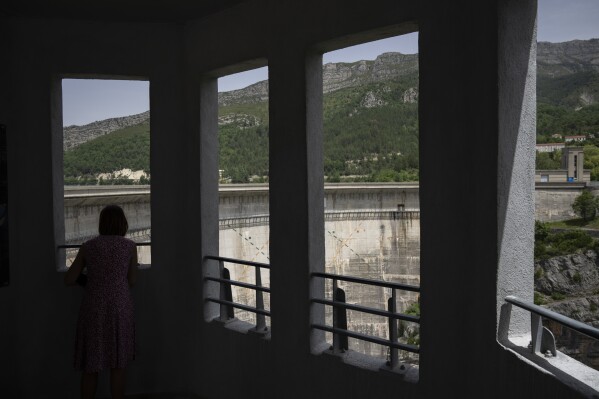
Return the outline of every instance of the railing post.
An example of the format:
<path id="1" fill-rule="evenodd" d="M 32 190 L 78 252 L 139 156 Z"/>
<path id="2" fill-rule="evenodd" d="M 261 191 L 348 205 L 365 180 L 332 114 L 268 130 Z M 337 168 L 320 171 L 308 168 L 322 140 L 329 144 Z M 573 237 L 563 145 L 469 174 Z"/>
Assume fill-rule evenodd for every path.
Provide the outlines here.
<path id="1" fill-rule="evenodd" d="M 398 333 L 397 320 L 389 316 L 389 339 L 391 343 L 397 343 L 398 337 Z M 393 369 L 398 365 L 398 349 L 390 346 L 390 368 Z M 393 288 L 391 288 L 392 295 L 388 302 L 388 311 L 392 313 L 396 313 L 396 290 Z"/>
<path id="2" fill-rule="evenodd" d="M 220 316 L 219 321 L 224 322 L 234 318 L 234 311 L 233 307 L 229 305 L 221 304 L 220 307 Z M 227 283 L 220 283 L 220 299 L 232 302 L 232 293 L 231 284 Z M 224 261 L 219 261 L 219 266 L 221 278 L 226 280 L 230 280 L 230 273 L 228 269 L 224 267 Z"/>
<path id="3" fill-rule="evenodd" d="M 541 316 L 531 311 L 531 329 L 532 345 L 531 349 L 533 353 L 540 353 L 541 349 L 543 330 L 542 320 Z"/>
<path id="4" fill-rule="evenodd" d="M 333 353 L 337 354 L 341 352 L 340 349 L 339 335 L 337 333 L 333 333 Z M 339 328 L 338 323 L 338 308 L 333 305 L 333 328 Z M 332 288 L 333 296 L 333 301 L 337 303 L 337 294 L 338 284 L 336 279 L 333 279 L 333 290 Z"/>
<path id="5" fill-rule="evenodd" d="M 267 330 L 267 328 L 264 314 L 256 313 L 256 326 L 254 329 L 255 332 L 260 333 L 265 333 Z M 260 290 L 256 290 L 256 308 L 259 310 L 264 310 L 263 292 Z M 261 276 L 261 270 L 259 266 L 255 266 L 255 285 L 258 287 L 262 287 Z"/>
<path id="6" fill-rule="evenodd" d="M 333 327 L 345 330 L 347 330 L 347 318 L 346 309 L 333 306 Z M 337 333 L 333 333 L 333 353 L 338 354 L 343 352 L 348 349 L 348 337 Z M 345 303 L 345 294 L 344 290 L 338 287 L 336 279 L 333 279 L 333 301 L 336 302 Z"/>

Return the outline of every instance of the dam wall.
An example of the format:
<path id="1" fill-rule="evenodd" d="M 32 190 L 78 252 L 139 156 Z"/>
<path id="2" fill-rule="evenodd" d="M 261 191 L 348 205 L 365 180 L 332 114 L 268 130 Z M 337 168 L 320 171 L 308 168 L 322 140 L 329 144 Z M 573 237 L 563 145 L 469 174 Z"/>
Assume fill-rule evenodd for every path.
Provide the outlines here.
<path id="1" fill-rule="evenodd" d="M 326 211 L 360 210 L 363 209 L 398 209 L 398 206 L 408 210 L 416 210 L 420 209 L 419 196 L 419 185 L 412 183 L 363 183 L 359 184 L 329 184 L 325 185 L 325 201 L 324 206 Z"/>
<path id="2" fill-rule="evenodd" d="M 565 220 L 577 217 L 572 209 L 572 205 L 576 197 L 581 194 L 584 188 L 580 187 L 576 187 L 571 189 L 546 187 L 542 189 L 535 190 L 535 219 L 544 222 Z"/>
<path id="3" fill-rule="evenodd" d="M 544 222 L 565 220 L 578 217 L 573 211 L 572 206 L 576 197 L 586 190 L 590 191 L 595 196 L 599 196 L 599 186 L 594 185 L 597 183 L 592 181 L 590 185 L 576 183 L 552 184 L 541 185 L 537 184 L 535 191 L 535 219 Z"/>
<path id="4" fill-rule="evenodd" d="M 130 235 L 138 241 L 145 240 L 149 237 L 149 231 L 151 227 L 151 212 L 149 186 L 97 186 L 98 188 L 84 187 L 65 187 L 64 206 L 65 244 L 78 244 L 98 235 L 98 224 L 100 211 L 107 205 L 116 204 L 122 207 L 127 217 Z"/>
<path id="5" fill-rule="evenodd" d="M 328 211 L 325 215 L 325 272 L 330 273 L 420 286 L 420 211 L 372 210 L 356 210 L 351 211 Z M 261 216 L 221 219 L 219 223 L 220 256 L 266 263 L 270 263 L 268 256 L 269 238 L 268 215 Z M 346 291 L 346 302 L 383 309 L 391 295 L 391 289 L 340 281 L 338 286 Z M 349 330 L 387 338 L 388 322 L 386 318 L 349 310 L 347 316 Z M 351 349 L 384 359 L 387 355 L 387 348 L 364 341 L 349 339 L 349 345 Z M 255 284 L 255 267 L 226 263 L 232 279 Z M 255 291 L 240 287 L 233 287 L 233 301 L 255 307 Z M 397 310 L 402 312 L 418 301 L 418 293 L 406 291 L 397 291 Z M 255 324 L 255 314 L 235 309 L 235 314 L 238 319 Z M 261 270 L 262 284 L 269 286 L 269 270 Z M 325 296 L 332 299 L 332 282 L 325 283 Z M 270 295 L 264 294 L 265 309 L 270 309 Z M 331 323 L 332 309 L 326 307 L 325 316 Z M 416 326 L 405 326 L 412 329 Z"/>
<path id="6" fill-rule="evenodd" d="M 150 193 L 150 186 L 83 186 L 79 187 L 65 187 L 64 205 L 65 243 L 78 243 L 96 235 L 99 212 L 107 204 L 119 204 L 124 208 L 132 232 L 147 230 L 151 228 Z M 352 210 L 391 209 L 420 210 L 419 185 L 412 183 L 357 183 L 351 184 L 340 183 L 325 185 L 324 208 L 328 212 Z M 242 184 L 238 185 L 222 185 L 219 190 L 219 218 L 222 219 L 269 214 L 269 197 L 267 184 Z M 582 184 L 537 184 L 535 192 L 535 218 L 541 221 L 556 221 L 575 217 L 571 207 L 574 200 L 586 187 Z M 599 188 L 591 187 L 593 193 L 599 196 Z"/>
<path id="7" fill-rule="evenodd" d="M 420 286 L 420 221 L 419 186 L 415 184 L 366 183 L 362 184 L 332 184 L 325 186 L 325 270 L 329 273 L 390 281 Z M 219 256 L 269 263 L 269 194 L 267 185 L 223 185 L 219 193 Z M 150 239 L 150 198 L 149 187 L 97 187 L 65 190 L 65 234 L 67 243 L 77 243 L 96 235 L 99 211 L 107 204 L 116 203 L 123 207 L 128 218 L 133 238 L 141 241 Z M 574 217 L 571 206 L 575 198 L 584 190 L 583 186 L 570 185 L 565 187 L 538 187 L 535 192 L 536 216 L 538 220 L 547 221 Z M 346 301 L 383 309 L 391 295 L 390 289 L 351 283 L 339 282 L 339 287 L 346 291 Z M 388 324 L 385 318 L 353 311 L 348 311 L 349 329 L 358 332 L 387 338 Z M 255 267 L 227 264 L 232 279 L 255 284 Z M 370 355 L 385 358 L 388 349 L 366 342 L 349 339 L 350 348 Z M 255 306 L 255 292 L 249 289 L 233 287 L 234 301 L 251 306 Z M 418 294 L 410 292 L 397 292 L 397 310 L 403 312 L 418 301 Z M 255 323 L 255 314 L 236 310 L 236 318 Z M 269 270 L 261 270 L 262 283 L 267 286 L 271 283 Z M 332 298 L 332 283 L 328 279 L 325 284 L 326 297 Z M 141 248 L 140 258 L 150 259 L 150 248 Z M 325 307 L 325 317 L 331 322 L 332 309 Z M 270 308 L 270 297 L 264 294 L 265 308 Z M 408 326 L 407 331 L 417 332 L 417 325 Z"/>
<path id="8" fill-rule="evenodd" d="M 131 231 L 147 230 L 151 227 L 150 186 L 65 186 L 64 201 L 65 238 L 67 243 L 78 243 L 96 235 L 97 231 L 99 213 L 104 206 L 111 204 L 117 204 L 122 206 L 127 216 Z M 358 184 L 326 184 L 325 189 L 325 211 L 360 209 L 397 209 L 398 204 L 403 204 L 406 209 L 419 209 L 419 195 L 418 184 L 408 183 L 362 183 Z M 219 218 L 222 219 L 269 214 L 269 199 L 268 184 L 238 184 L 234 185 L 221 185 L 219 189 Z"/>

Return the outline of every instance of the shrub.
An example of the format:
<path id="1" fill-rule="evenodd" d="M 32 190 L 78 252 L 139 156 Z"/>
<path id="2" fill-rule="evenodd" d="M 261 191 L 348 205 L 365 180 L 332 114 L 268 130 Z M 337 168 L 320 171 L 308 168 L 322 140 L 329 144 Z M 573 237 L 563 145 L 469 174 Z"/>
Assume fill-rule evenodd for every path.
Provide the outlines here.
<path id="1" fill-rule="evenodd" d="M 536 243 L 535 241 L 534 252 L 534 258 L 537 259 L 545 259 L 549 258 L 546 245 L 542 242 L 537 241 Z"/>
<path id="2" fill-rule="evenodd" d="M 540 258 L 557 256 L 575 253 L 597 247 L 597 242 L 587 233 L 580 230 L 572 230 L 553 234 L 549 234 L 545 241 L 541 243 L 547 246 L 542 250 L 541 248 L 535 251 L 535 257 Z"/>
<path id="3" fill-rule="evenodd" d="M 579 272 L 577 272 L 572 276 L 572 280 L 577 283 L 580 283 L 582 280 L 582 278 Z"/>
<path id="4" fill-rule="evenodd" d="M 584 191 L 575 199 L 572 205 L 572 208 L 575 213 L 585 220 L 589 221 L 595 218 L 599 204 L 597 198 L 589 191 Z"/>
<path id="5" fill-rule="evenodd" d="M 538 305 L 542 305 L 547 303 L 547 301 L 544 295 L 536 291 L 534 291 L 534 304 Z"/>
<path id="6" fill-rule="evenodd" d="M 542 267 L 537 267 L 535 270 L 534 274 L 534 278 L 537 279 L 542 278 L 544 275 L 544 271 Z"/>
<path id="7" fill-rule="evenodd" d="M 405 314 L 415 316 L 420 316 L 420 306 L 419 302 L 414 302 L 406 309 Z"/>
<path id="8" fill-rule="evenodd" d="M 557 301 L 565 299 L 565 295 L 564 295 L 561 293 L 557 292 L 553 292 L 551 295 L 551 297 L 552 299 Z"/>
<path id="9" fill-rule="evenodd" d="M 545 240 L 548 236 L 550 232 L 549 227 L 548 229 L 547 224 L 539 221 L 535 221 L 535 241 L 541 241 Z"/>

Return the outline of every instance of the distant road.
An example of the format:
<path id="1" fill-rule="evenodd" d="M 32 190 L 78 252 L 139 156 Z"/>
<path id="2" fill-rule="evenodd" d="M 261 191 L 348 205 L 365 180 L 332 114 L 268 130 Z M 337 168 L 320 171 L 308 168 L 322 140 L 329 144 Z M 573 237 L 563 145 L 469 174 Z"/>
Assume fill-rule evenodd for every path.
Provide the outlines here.
<path id="1" fill-rule="evenodd" d="M 106 196 L 141 195 L 150 194 L 150 185 L 97 185 L 95 186 L 65 186 L 64 191 L 64 197 L 69 198 Z M 393 189 L 412 189 L 419 190 L 419 182 L 410 182 L 400 183 L 394 182 L 392 183 L 329 183 L 325 184 L 325 191 L 339 191 L 369 189 L 367 190 L 380 189 L 384 190 Z M 219 192 L 223 193 L 246 192 L 264 192 L 268 191 L 268 184 L 261 183 L 259 184 L 223 184 L 219 186 Z M 548 189 L 569 190 L 579 190 L 585 187 L 585 183 L 536 183 L 534 187 L 538 190 Z M 589 185 L 593 189 L 597 188 L 597 183 L 593 182 Z"/>
<path id="2" fill-rule="evenodd" d="M 64 186 L 64 198 L 77 198 L 107 196 L 142 195 L 150 193 L 150 185 L 98 185 L 94 186 Z M 375 189 L 419 189 L 418 181 L 409 183 L 331 183 L 325 184 L 325 191 L 341 191 L 366 189 L 370 190 Z M 268 184 L 260 183 L 262 184 L 224 184 L 219 186 L 219 192 L 225 193 L 244 192 L 263 192 L 268 191 Z"/>
<path id="3" fill-rule="evenodd" d="M 148 194 L 150 193 L 150 185 L 98 185 L 96 186 L 64 186 L 64 198 L 70 198 L 100 196 L 125 195 L 129 194 L 133 195 Z"/>

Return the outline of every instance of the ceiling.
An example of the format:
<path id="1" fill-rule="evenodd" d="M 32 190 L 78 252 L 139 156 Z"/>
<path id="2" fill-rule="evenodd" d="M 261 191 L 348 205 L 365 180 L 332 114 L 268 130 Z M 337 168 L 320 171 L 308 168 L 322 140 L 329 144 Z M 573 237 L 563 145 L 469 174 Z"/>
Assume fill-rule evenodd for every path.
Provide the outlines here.
<path id="1" fill-rule="evenodd" d="M 28 0 L 3 0 L 0 5 L 0 16 L 27 17 L 58 18 L 100 21 L 170 22 L 183 22 L 204 17 L 231 7 L 248 0 L 142 0 Z"/>

